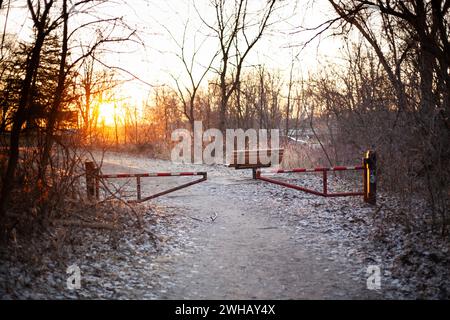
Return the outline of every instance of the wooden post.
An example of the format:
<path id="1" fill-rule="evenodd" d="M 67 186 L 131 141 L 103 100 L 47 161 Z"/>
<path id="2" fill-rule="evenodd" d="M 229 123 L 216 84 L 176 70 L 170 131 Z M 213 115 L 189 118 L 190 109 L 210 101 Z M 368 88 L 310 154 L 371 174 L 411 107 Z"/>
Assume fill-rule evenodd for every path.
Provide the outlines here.
<path id="1" fill-rule="evenodd" d="M 99 175 L 99 170 L 100 169 L 96 168 L 95 175 L 95 196 L 98 201 L 100 197 L 100 179 L 98 175 Z"/>
<path id="2" fill-rule="evenodd" d="M 137 195 L 137 200 L 140 201 L 141 199 L 141 179 L 138 175 L 136 178 Z"/>
<path id="3" fill-rule="evenodd" d="M 367 151 L 365 156 L 363 166 L 364 164 L 364 201 L 370 204 L 376 205 L 376 186 L 377 182 L 376 169 L 377 169 L 376 162 L 376 151 Z"/>
<path id="4" fill-rule="evenodd" d="M 93 161 L 87 161 L 85 162 L 86 178 L 86 185 L 88 198 L 92 199 L 93 197 L 98 198 L 98 184 L 97 173 L 97 169 Z"/>
<path id="5" fill-rule="evenodd" d="M 327 176 L 327 172 L 325 169 L 323 172 L 323 192 L 324 196 L 327 196 L 328 192 L 328 185 L 327 187 L 328 181 Z"/>

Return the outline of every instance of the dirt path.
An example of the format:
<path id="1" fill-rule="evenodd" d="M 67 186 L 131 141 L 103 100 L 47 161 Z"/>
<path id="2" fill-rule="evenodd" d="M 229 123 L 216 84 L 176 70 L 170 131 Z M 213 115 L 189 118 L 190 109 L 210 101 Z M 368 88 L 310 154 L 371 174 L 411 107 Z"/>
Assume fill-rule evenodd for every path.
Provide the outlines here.
<path id="1" fill-rule="evenodd" d="M 366 289 L 365 264 L 355 264 L 356 260 L 349 258 L 349 246 L 330 238 L 324 228 L 311 228 L 308 218 L 325 209 L 315 204 L 325 201 L 295 192 L 291 202 L 287 201 L 280 204 L 277 195 L 284 192 L 264 183 L 251 180 L 249 172 L 236 172 L 224 167 L 210 171 L 208 181 L 160 198 L 154 202 L 160 206 L 169 206 L 183 218 L 179 222 L 177 236 L 169 241 L 174 247 L 168 254 L 151 261 L 152 270 L 159 280 L 156 298 L 167 299 L 330 299 L 348 298 L 353 299 L 380 298 L 378 294 Z M 144 194 L 157 186 L 175 182 L 168 180 L 158 182 L 145 180 L 143 190 Z M 291 211 L 307 213 L 302 223 L 294 223 L 285 217 L 292 215 Z M 106 163 L 106 168 L 117 170 L 117 163 Z M 324 227 L 330 227 L 325 220 Z"/>
<path id="2" fill-rule="evenodd" d="M 419 299 L 448 297 L 448 245 L 433 237 L 431 231 L 410 233 L 395 222 L 383 223 L 393 212 L 381 209 L 385 203 L 388 208 L 396 208 L 395 198 L 379 193 L 377 206 L 366 205 L 360 197 L 344 198 L 323 198 L 251 179 L 251 172 L 234 170 L 221 166 L 176 165 L 171 162 L 110 152 L 104 156 L 103 173 L 182 171 L 208 171 L 208 181 L 178 191 L 139 205 L 138 211 L 144 214 L 142 227 L 137 227 L 135 217 L 121 219 L 121 230 L 114 232 L 86 228 L 56 229 L 40 240 L 42 251 L 25 259 L 16 253 L 16 247 L 0 251 L 0 299 L 315 299 Z M 192 177 L 142 178 L 144 196 L 158 192 L 186 181 Z M 350 179 L 343 179 L 338 175 L 329 175 L 329 192 L 357 190 L 358 186 L 348 181 L 360 182 L 360 174 Z M 310 188 L 320 187 L 320 178 L 313 174 L 283 175 L 290 182 Z M 380 267 L 381 291 L 370 291 L 366 288 L 367 268 L 372 265 Z M 69 290 L 67 286 L 67 267 L 73 265 L 80 267 L 81 285 L 80 290 Z M 136 197 L 135 180 L 120 179 L 122 197 Z M 66 236 L 66 245 L 55 251 L 55 243 Z M 119 207 L 111 207 L 111 214 L 116 214 Z M 111 187 L 117 186 L 117 181 L 110 181 Z M 96 154 L 96 159 L 102 159 L 102 154 Z"/>

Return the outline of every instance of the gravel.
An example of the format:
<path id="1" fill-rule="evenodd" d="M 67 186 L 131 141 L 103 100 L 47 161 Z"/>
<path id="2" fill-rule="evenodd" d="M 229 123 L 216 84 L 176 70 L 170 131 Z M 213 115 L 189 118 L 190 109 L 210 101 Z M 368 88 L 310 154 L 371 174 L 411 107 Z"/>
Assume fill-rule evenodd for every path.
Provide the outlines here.
<path id="1" fill-rule="evenodd" d="M 140 205 L 143 221 L 142 227 L 138 227 L 131 219 L 124 219 L 121 231 L 113 231 L 73 228 L 62 247 L 56 250 L 51 236 L 42 236 L 31 243 L 18 239 L 16 243 L 0 249 L 0 299 L 171 299 L 175 298 L 204 299 L 311 299 L 450 299 L 450 274 L 449 241 L 438 236 L 426 223 L 429 215 L 423 202 L 416 199 L 405 209 L 395 197 L 380 192 L 377 206 L 366 205 L 360 197 L 342 198 L 323 198 L 286 188 L 251 179 L 251 172 L 247 170 L 239 171 L 221 166 L 176 165 L 166 161 L 107 152 L 104 158 L 102 172 L 208 171 L 208 181 Z M 150 178 L 143 183 L 143 194 L 149 194 L 177 184 L 184 178 Z M 284 175 L 287 181 L 311 188 L 320 186 L 320 177 L 310 174 Z M 75 264 L 81 268 L 81 288 L 73 291 L 67 288 L 67 267 Z M 367 290 L 367 268 L 371 265 L 379 266 L 381 271 L 381 290 Z M 330 190 L 351 190 L 359 186 L 342 176 L 329 176 Z M 133 197 L 133 181 L 127 181 L 109 181 L 126 196 Z M 36 248 L 34 254 L 26 248 Z"/>

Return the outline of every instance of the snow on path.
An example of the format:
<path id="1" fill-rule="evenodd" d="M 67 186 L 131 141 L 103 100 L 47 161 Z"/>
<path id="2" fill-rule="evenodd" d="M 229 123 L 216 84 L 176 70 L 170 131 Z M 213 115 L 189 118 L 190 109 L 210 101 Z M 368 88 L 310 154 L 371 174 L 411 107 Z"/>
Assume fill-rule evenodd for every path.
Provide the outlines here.
<path id="1" fill-rule="evenodd" d="M 42 251 L 38 259 L 23 260 L 13 252 L 0 250 L 0 299 L 7 299 L 281 299 L 368 299 L 407 299 L 448 297 L 448 263 L 445 259 L 449 249 L 433 238 L 431 233 L 415 233 L 408 237 L 397 224 L 379 225 L 383 204 L 395 205 L 395 198 L 379 193 L 379 203 L 376 207 L 365 204 L 360 197 L 342 198 L 323 198 L 259 181 L 252 180 L 250 170 L 237 171 L 223 166 L 179 165 L 166 161 L 108 152 L 103 159 L 102 173 L 181 171 L 208 171 L 207 181 L 138 205 L 140 212 L 144 212 L 142 229 L 136 226 L 135 219 L 123 220 L 124 228 L 117 232 L 81 228 L 68 229 L 70 244 L 62 248 L 64 254 L 60 257 L 54 249 Z M 169 188 L 193 178 L 187 177 L 143 178 L 143 196 Z M 359 181 L 361 177 L 357 172 L 350 180 L 340 179 L 341 174 L 329 175 L 330 190 L 340 191 L 357 189 L 358 185 L 348 181 Z M 320 188 L 320 174 L 294 174 L 284 176 L 288 181 L 310 188 Z M 381 291 L 367 290 L 367 268 L 372 264 L 381 268 Z M 81 268 L 81 289 L 73 291 L 67 288 L 67 267 L 74 264 Z M 123 196 L 136 197 L 135 179 L 112 179 L 107 182 L 120 187 L 124 184 Z M 43 237 L 42 247 L 54 248 L 53 236 Z M 416 261 L 406 269 L 401 260 Z M 100 153 L 94 153 L 97 162 L 103 158 Z"/>
<path id="2" fill-rule="evenodd" d="M 324 199 L 252 180 L 250 170 L 238 171 L 219 166 L 175 165 L 167 161 L 128 157 L 112 154 L 107 154 L 102 168 L 103 172 L 111 172 L 208 171 L 208 181 L 173 193 L 157 199 L 152 203 L 162 207 L 169 207 L 183 218 L 176 227 L 180 230 L 173 243 L 184 243 L 176 246 L 169 253 L 151 262 L 152 270 L 148 276 L 156 273 L 159 280 L 154 298 L 167 299 L 347 299 L 382 298 L 379 294 L 366 289 L 366 271 L 369 261 L 356 253 L 348 239 L 337 240 L 332 236 L 334 227 L 329 220 L 338 206 L 361 202 L 347 199 Z M 156 186 L 166 187 L 179 183 L 181 178 L 152 178 L 143 181 L 143 192 L 150 192 Z M 312 176 L 302 181 L 312 182 Z"/>

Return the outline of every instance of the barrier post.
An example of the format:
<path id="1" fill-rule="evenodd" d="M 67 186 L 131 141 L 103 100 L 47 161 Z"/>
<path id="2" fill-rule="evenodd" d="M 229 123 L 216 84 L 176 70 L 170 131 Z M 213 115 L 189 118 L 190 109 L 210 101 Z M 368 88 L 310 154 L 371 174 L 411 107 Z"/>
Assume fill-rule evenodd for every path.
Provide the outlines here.
<path id="1" fill-rule="evenodd" d="M 99 172 L 98 168 L 96 168 L 95 175 L 95 196 L 98 201 L 100 197 L 100 180 L 99 175 L 98 177 Z"/>
<path id="2" fill-rule="evenodd" d="M 376 152 L 370 150 L 366 152 L 363 162 L 364 168 L 364 201 L 370 204 L 376 205 L 376 185 L 377 181 L 376 172 Z"/>
<path id="3" fill-rule="evenodd" d="M 86 180 L 86 185 L 88 198 L 97 198 L 98 196 L 98 187 L 97 169 L 93 161 L 87 161 L 85 162 Z"/>
<path id="4" fill-rule="evenodd" d="M 257 168 L 252 168 L 252 175 L 253 179 L 257 179 Z"/>
<path id="5" fill-rule="evenodd" d="M 141 199 L 141 180 L 140 176 L 137 176 L 136 178 L 137 194 L 137 200 L 140 201 Z"/>
<path id="6" fill-rule="evenodd" d="M 327 183 L 328 185 L 327 176 L 327 172 L 325 169 L 323 172 L 323 192 L 324 196 L 327 196 L 328 192 L 328 190 Z"/>

